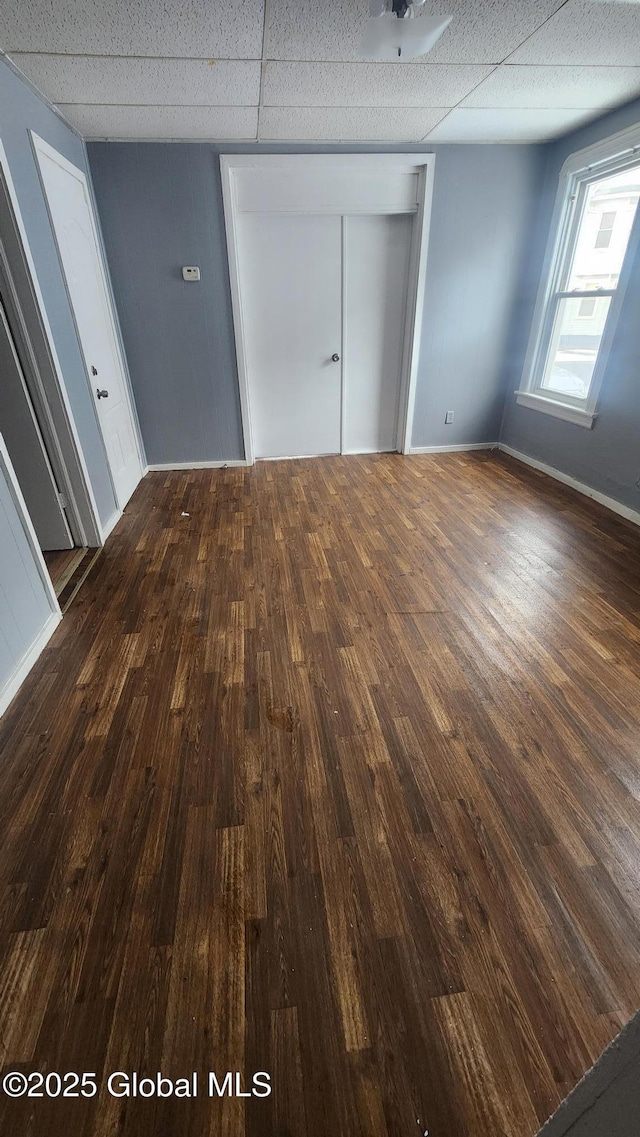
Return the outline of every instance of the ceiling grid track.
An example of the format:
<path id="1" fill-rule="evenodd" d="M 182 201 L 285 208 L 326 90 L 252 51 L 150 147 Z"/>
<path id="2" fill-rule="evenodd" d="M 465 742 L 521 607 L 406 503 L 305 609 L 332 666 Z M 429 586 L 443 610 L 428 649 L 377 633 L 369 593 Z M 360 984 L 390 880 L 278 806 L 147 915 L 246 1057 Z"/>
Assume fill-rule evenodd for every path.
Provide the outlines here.
<path id="1" fill-rule="evenodd" d="M 453 11 L 453 19 L 428 55 L 410 63 L 374 62 L 359 57 L 359 46 L 369 13 L 367 0 L 277 0 L 218 0 L 182 0 L 180 24 L 167 20 L 149 0 L 102 0 L 97 18 L 83 21 L 82 12 L 89 0 L 57 0 L 57 20 L 51 21 L 48 0 L 24 0 L 19 6 L 0 0 L 1 47 L 11 65 L 85 140 L 157 140 L 383 144 L 461 142 L 545 143 L 640 95 L 640 4 L 600 0 L 510 0 L 502 4 L 487 0 L 428 0 L 422 12 L 441 18 Z"/>

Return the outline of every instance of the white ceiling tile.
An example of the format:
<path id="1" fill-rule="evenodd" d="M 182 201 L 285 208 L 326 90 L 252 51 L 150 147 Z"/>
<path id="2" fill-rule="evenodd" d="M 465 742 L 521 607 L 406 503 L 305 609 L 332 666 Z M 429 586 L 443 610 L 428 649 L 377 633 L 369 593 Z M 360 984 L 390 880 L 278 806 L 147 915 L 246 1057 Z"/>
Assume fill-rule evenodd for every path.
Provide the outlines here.
<path id="1" fill-rule="evenodd" d="M 369 0 L 173 0 L 0 0 L 0 44 L 43 94 L 62 107 L 78 129 L 89 137 L 246 138 L 255 137 L 266 5 L 260 137 L 265 139 L 419 141 L 426 136 L 441 141 L 535 141 L 551 138 L 640 93 L 640 0 L 429 0 L 419 15 L 452 15 L 452 22 L 431 53 L 416 62 L 381 64 L 360 59 L 359 45 L 369 12 Z M 237 107 L 236 115 L 214 114 L 216 108 Z"/>
<path id="2" fill-rule="evenodd" d="M 433 109 L 411 108 L 403 109 L 389 108 L 315 107 L 311 108 L 283 107 L 265 107 L 260 110 L 259 138 L 263 140 L 386 141 L 420 141 L 446 112 L 446 109 Z"/>
<path id="3" fill-rule="evenodd" d="M 392 63 L 327 63 L 271 62 L 266 64 L 263 91 L 263 105 L 289 106 L 400 107 L 452 107 L 486 77 L 492 69 L 488 66 L 431 66 L 423 64 L 397 66 Z"/>
<path id="4" fill-rule="evenodd" d="M 426 59 L 433 63 L 499 63 L 552 14 L 558 9 L 563 0 L 431 0 L 424 11 L 429 15 L 453 15 L 452 23 Z M 336 0 L 332 3 L 321 0 L 280 0 L 268 6 L 265 39 L 265 57 L 269 59 L 346 61 L 359 59 L 359 44 L 369 12 L 369 0 Z"/>
<path id="5" fill-rule="evenodd" d="M 369 11 L 369 0 L 355 0 L 337 5 L 319 0 L 280 0 L 268 5 L 265 28 L 265 58 L 280 60 L 305 60 L 346 61 L 358 59 L 358 46 Z"/>
<path id="6" fill-rule="evenodd" d="M 499 107 L 534 108 L 605 108 L 629 99 L 640 93 L 640 67 L 626 67 L 532 66 L 505 65 L 497 69 L 463 100 L 461 106 L 484 108 Z"/>
<path id="7" fill-rule="evenodd" d="M 76 129 L 87 139 L 135 139 L 142 140 L 159 139 L 201 140 L 220 141 L 256 138 L 258 109 L 254 107 L 171 107 L 59 104 L 59 110 Z"/>
<path id="8" fill-rule="evenodd" d="M 263 0 L 127 0 L 0 0 L 0 36 L 4 50 L 76 54 L 209 57 L 234 58 L 261 58 L 263 19 Z"/>
<path id="9" fill-rule="evenodd" d="M 509 62 L 528 64 L 640 65 L 640 5 L 633 3 L 606 3 L 589 0 L 571 0 L 558 12 L 509 58 Z"/>
<path id="10" fill-rule="evenodd" d="M 428 142 L 534 142 L 549 139 L 576 128 L 595 116 L 593 111 L 577 109 L 520 109 L 516 108 L 486 109 L 455 108 L 428 135 Z"/>
<path id="11" fill-rule="evenodd" d="M 444 35 L 427 57 L 430 63 L 500 63 L 528 36 L 534 32 L 553 13 L 560 7 L 564 0 L 429 0 L 428 15 L 453 15 L 453 19 Z"/>
<path id="12" fill-rule="evenodd" d="M 222 61 L 162 59 L 140 59 L 129 57 L 95 57 L 28 54 L 12 53 L 11 57 L 16 64 L 52 102 L 101 104 L 180 105 L 257 105 L 259 100 L 261 65 L 259 61 Z"/>

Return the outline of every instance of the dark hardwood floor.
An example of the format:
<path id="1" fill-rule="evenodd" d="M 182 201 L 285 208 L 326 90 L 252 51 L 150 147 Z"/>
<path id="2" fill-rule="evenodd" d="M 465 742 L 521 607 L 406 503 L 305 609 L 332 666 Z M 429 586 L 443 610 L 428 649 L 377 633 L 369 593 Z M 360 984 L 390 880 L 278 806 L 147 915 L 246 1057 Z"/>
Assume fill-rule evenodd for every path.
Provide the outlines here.
<path id="1" fill-rule="evenodd" d="M 87 551 L 83 548 L 74 548 L 70 549 L 46 551 L 42 553 L 57 596 L 60 593 Z"/>
<path id="2" fill-rule="evenodd" d="M 640 1003 L 640 529 L 503 456 L 480 453 L 405 458 L 395 455 L 261 463 L 254 468 L 147 475 L 57 632 L 0 725 L 0 1072 L 95 1072 L 101 1091 L 93 1098 L 9 1098 L 0 1091 L 0 1132 L 15 1137 L 423 1137 L 531 1137 Z M 109 1096 L 106 1077 L 115 1071 L 182 1078 L 199 1073 L 199 1095 L 192 1099 Z M 207 1073 L 239 1072 L 245 1092 L 257 1070 L 271 1074 L 271 1096 L 208 1098 Z"/>

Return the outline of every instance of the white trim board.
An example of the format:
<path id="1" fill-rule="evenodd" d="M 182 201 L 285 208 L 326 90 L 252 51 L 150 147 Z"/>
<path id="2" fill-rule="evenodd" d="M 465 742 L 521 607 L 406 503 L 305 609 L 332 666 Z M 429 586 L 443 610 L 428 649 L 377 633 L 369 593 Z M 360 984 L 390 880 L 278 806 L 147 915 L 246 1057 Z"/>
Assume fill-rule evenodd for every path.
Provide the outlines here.
<path id="1" fill-rule="evenodd" d="M 60 608 L 53 584 L 46 565 L 42 551 L 11 461 L 4 439 L 0 433 L 0 472 L 4 477 L 31 552 L 47 596 L 52 612 L 60 613 Z"/>
<path id="2" fill-rule="evenodd" d="M 411 447 L 406 451 L 407 455 L 437 453 L 460 452 L 493 449 L 498 448 L 498 441 L 492 442 L 484 442 L 464 444 L 439 445 L 419 447 Z"/>
<path id="3" fill-rule="evenodd" d="M 39 657 L 62 620 L 62 614 L 58 612 L 52 612 L 35 640 L 22 658 L 17 668 L 9 678 L 0 692 L 0 717 L 4 714 Z"/>
<path id="4" fill-rule="evenodd" d="M 32 644 L 26 650 L 11 676 L 7 680 L 0 691 L 0 716 L 4 713 L 58 625 L 62 618 L 60 606 L 21 491 L 4 441 L 0 434 L 0 474 L 4 478 L 31 553 L 43 585 L 51 611 Z"/>
<path id="5" fill-rule="evenodd" d="M 36 270 L 6 152 L 0 138 L 0 157 L 1 177 L 9 201 L 12 225 L 19 248 L 19 256 L 25 263 L 21 266 L 8 265 L 13 277 L 15 268 L 22 268 L 27 281 L 31 313 L 31 319 L 26 317 L 21 296 L 17 297 L 21 314 L 25 319 L 26 334 L 37 358 L 34 372 L 42 387 L 42 397 L 39 410 L 47 417 L 48 435 L 56 449 L 65 483 L 64 489 L 73 508 L 74 538 L 87 546 L 99 546 L 104 542 L 98 509 L 85 458 L 72 410 Z"/>
<path id="6" fill-rule="evenodd" d="M 579 407 L 570 406 L 542 396 L 529 391 L 518 390 L 514 392 L 518 404 L 588 429 L 592 429 L 594 422 L 597 417 L 597 411 L 588 412 Z"/>
<path id="7" fill-rule="evenodd" d="M 343 216 L 363 211 L 372 214 L 392 212 L 409 213 L 414 217 L 411 242 L 407 310 L 400 391 L 397 449 L 404 454 L 409 450 L 412 431 L 423 313 L 429 229 L 436 154 L 423 153 L 381 153 L 220 155 L 220 165 L 244 446 L 246 464 L 254 463 L 249 384 L 242 296 L 238 232 L 238 219 L 241 212 L 238 178 L 243 171 L 252 171 L 257 178 L 250 201 L 245 202 L 244 211 L 331 213 Z M 383 174 L 417 175 L 416 193 L 408 196 L 403 193 L 375 202 L 376 188 L 384 183 Z M 298 199 L 286 198 L 292 178 L 297 178 Z M 369 194 L 368 200 L 358 201 L 357 187 Z"/>
<path id="8" fill-rule="evenodd" d="M 503 443 L 498 443 L 497 446 L 500 451 L 566 485 L 583 495 L 597 502 L 613 512 L 635 524 L 640 526 L 640 512 L 633 509 L 581 482 L 569 475 L 523 453 Z"/>
<path id="9" fill-rule="evenodd" d="M 256 459 L 256 462 L 270 462 L 291 461 L 308 460 L 318 458 L 326 458 L 343 457 L 348 455 L 335 451 L 323 453 L 312 454 L 265 456 Z"/>
<path id="10" fill-rule="evenodd" d="M 122 517 L 122 511 L 116 510 L 109 520 L 102 526 L 103 538 L 103 544 L 104 544 Z"/>
<path id="11" fill-rule="evenodd" d="M 593 168 L 602 163 L 607 161 L 613 156 L 622 156 L 640 151 L 640 124 L 636 123 L 570 154 L 566 159 L 561 169 L 561 176 Z"/>
<path id="12" fill-rule="evenodd" d="M 197 461 L 178 463 L 147 464 L 147 472 L 178 471 L 183 471 L 203 469 L 214 469 L 232 467 L 243 467 L 249 464 L 244 460 Z"/>

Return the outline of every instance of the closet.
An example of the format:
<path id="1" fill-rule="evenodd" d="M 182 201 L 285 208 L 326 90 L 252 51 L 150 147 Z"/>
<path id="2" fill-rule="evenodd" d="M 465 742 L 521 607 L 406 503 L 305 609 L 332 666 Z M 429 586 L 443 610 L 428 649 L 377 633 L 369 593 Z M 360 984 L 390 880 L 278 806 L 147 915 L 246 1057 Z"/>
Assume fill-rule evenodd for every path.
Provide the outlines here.
<path id="1" fill-rule="evenodd" d="M 389 164 L 390 155 L 370 156 L 363 166 L 352 155 L 339 162 L 334 156 L 295 156 L 246 159 L 223 159 L 223 182 L 241 391 L 244 395 L 243 423 L 251 432 L 251 458 L 281 458 L 402 450 L 411 370 L 415 366 L 416 314 L 425 240 L 425 161 Z"/>

